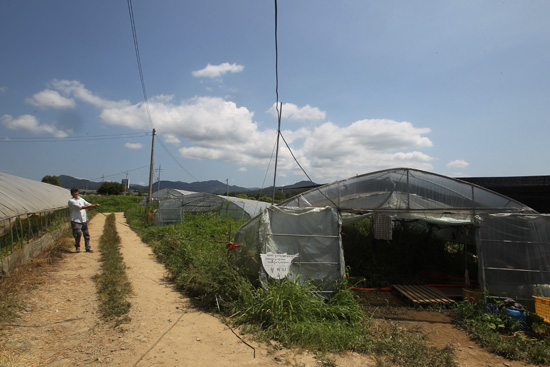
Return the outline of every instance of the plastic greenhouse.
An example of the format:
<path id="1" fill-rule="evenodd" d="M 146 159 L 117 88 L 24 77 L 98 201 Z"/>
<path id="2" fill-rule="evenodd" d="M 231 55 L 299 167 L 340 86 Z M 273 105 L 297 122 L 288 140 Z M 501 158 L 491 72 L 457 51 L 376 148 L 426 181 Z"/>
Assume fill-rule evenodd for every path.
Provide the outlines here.
<path id="1" fill-rule="evenodd" d="M 183 221 L 186 213 L 199 213 L 215 211 L 219 213 L 221 218 L 232 218 L 238 220 L 248 220 L 261 212 L 271 204 L 259 201 L 243 199 L 206 193 L 188 192 L 183 192 L 179 190 L 170 189 L 170 191 L 166 191 L 164 195 L 158 196 L 159 200 L 158 208 L 155 212 L 153 223 L 156 225 L 164 225 L 176 223 Z"/>
<path id="2" fill-rule="evenodd" d="M 7 174 L 0 172 L 0 251 L 2 262 L 2 270 L 8 271 L 11 263 L 24 261 L 19 254 L 17 260 L 9 254 L 15 255 L 14 252 L 21 250 L 29 243 L 39 237 L 51 227 L 54 223 L 65 220 L 68 215 L 68 201 L 71 197 L 69 190 L 56 186 Z M 25 258 L 32 257 L 32 254 L 26 254 Z M 35 248 L 32 252 L 41 250 Z"/>
<path id="3" fill-rule="evenodd" d="M 273 263 L 282 262 L 285 254 L 293 257 L 288 263 L 288 276 L 301 279 L 312 279 L 322 284 L 323 291 L 330 291 L 335 280 L 344 274 L 341 226 L 366 217 L 370 219 L 374 238 L 390 242 L 397 223 L 406 223 L 422 228 L 441 239 L 469 245 L 474 249 L 478 267 L 478 282 L 485 296 L 514 298 L 528 304 L 534 296 L 550 297 L 550 216 L 538 212 L 515 200 L 473 184 L 443 176 L 414 169 L 401 168 L 375 172 L 331 183 L 301 194 L 265 211 L 245 224 L 237 231 L 235 241 L 242 245 L 243 259 L 254 258 L 245 265 L 263 281 L 273 274 Z M 323 210 L 329 211 L 331 215 L 319 216 Z M 271 263 L 266 262 L 266 254 L 270 254 Z M 281 259 L 273 259 L 274 254 L 280 254 Z"/>

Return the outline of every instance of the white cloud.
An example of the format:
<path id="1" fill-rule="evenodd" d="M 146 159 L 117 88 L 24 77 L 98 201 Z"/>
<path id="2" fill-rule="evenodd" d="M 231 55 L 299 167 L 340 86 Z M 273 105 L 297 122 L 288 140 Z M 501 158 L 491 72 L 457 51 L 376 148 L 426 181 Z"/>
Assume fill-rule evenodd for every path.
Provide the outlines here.
<path id="1" fill-rule="evenodd" d="M 240 172 L 247 172 L 247 168 L 245 167 L 241 167 L 237 170 Z"/>
<path id="2" fill-rule="evenodd" d="M 58 91 L 47 89 L 35 94 L 32 98 L 26 98 L 25 102 L 34 106 L 42 108 L 53 108 L 60 109 L 71 108 L 75 108 L 76 104 L 73 99 L 64 97 L 60 95 Z"/>
<path id="3" fill-rule="evenodd" d="M 144 146 L 140 143 L 125 143 L 124 147 L 131 149 L 140 149 Z"/>
<path id="4" fill-rule="evenodd" d="M 107 100 L 95 95 L 90 91 L 86 89 L 84 85 L 78 81 L 60 80 L 54 79 L 51 83 L 52 87 L 64 94 L 91 104 L 99 108 L 118 108 L 130 105 L 128 101 L 124 100 L 120 101 L 111 101 Z"/>
<path id="5" fill-rule="evenodd" d="M 283 136 L 292 149 L 293 157 L 281 139 L 278 164 L 278 175 L 303 174 L 294 160 L 294 156 L 307 173 L 318 182 L 327 182 L 386 168 L 407 167 L 431 171 L 434 158 L 421 151 L 434 145 L 426 135 L 431 129 L 418 127 L 409 122 L 384 119 L 363 119 L 344 126 L 327 121 L 318 126 L 283 130 Z M 181 157 L 188 159 L 209 160 L 233 163 L 241 167 L 240 171 L 248 166 L 253 166 L 265 168 L 273 163 L 277 132 L 275 128 L 260 130 L 254 119 L 254 112 L 231 101 L 217 97 L 199 97 L 175 103 L 173 96 L 161 95 L 149 99 L 148 103 L 150 115 L 158 134 L 162 134 L 165 141 L 178 146 Z M 145 103 L 130 104 L 126 101 L 115 102 L 106 100 L 89 91 L 79 81 L 53 81 L 59 91 L 73 98 L 88 102 L 101 109 L 100 116 L 104 123 L 148 132 L 151 128 Z M 291 104 L 285 104 L 282 112 L 288 111 L 288 118 L 316 120 L 325 119 L 325 113 L 317 108 L 308 105 L 301 107 Z M 36 131 L 40 125 L 34 124 Z"/>
<path id="6" fill-rule="evenodd" d="M 204 68 L 200 70 L 193 71 L 192 74 L 194 77 L 217 78 L 228 73 L 235 73 L 240 72 L 244 70 L 244 66 L 236 64 L 237 63 L 230 64 L 226 62 L 219 65 L 213 65 L 209 64 Z"/>
<path id="7" fill-rule="evenodd" d="M 284 130 L 283 135 L 301 166 L 312 176 L 325 182 L 344 178 L 376 170 L 397 167 L 407 167 L 428 170 L 433 169 L 431 162 L 434 158 L 418 150 L 432 147 L 433 143 L 424 135 L 431 131 L 427 128 L 419 128 L 406 121 L 401 122 L 384 119 L 364 119 L 343 127 L 327 121 L 313 129 L 303 127 L 296 130 Z M 273 153 L 277 135 L 275 129 L 261 130 L 253 120 L 254 114 L 245 107 L 238 107 L 235 103 L 216 97 L 198 97 L 174 105 L 171 98 L 164 96 L 160 98 L 152 98 L 149 104 L 150 112 L 156 128 L 171 142 L 180 142 L 184 145 L 178 150 L 181 156 L 188 159 L 210 160 L 262 167 L 273 164 Z M 147 115 L 144 104 L 104 109 L 101 116 L 106 123 L 141 129 L 148 129 Z M 298 173 L 299 167 L 281 140 L 278 163 L 280 175 L 286 170 Z"/>
<path id="8" fill-rule="evenodd" d="M 175 145 L 179 145 L 181 142 L 181 141 L 176 135 L 172 134 L 165 134 L 164 137 L 164 141 L 171 144 Z"/>
<path id="9" fill-rule="evenodd" d="M 7 91 L 7 87 L 3 86 L 0 86 L 0 93 L 3 93 Z"/>
<path id="10" fill-rule="evenodd" d="M 10 115 L 5 114 L 0 119 L 0 123 L 8 129 L 13 130 L 24 130 L 38 135 L 46 133 L 46 134 L 50 134 L 57 138 L 63 138 L 69 135 L 64 131 L 59 130 L 55 126 L 46 124 L 40 124 L 36 117 L 31 115 L 22 115 L 16 118 Z"/>
<path id="11" fill-rule="evenodd" d="M 302 107 L 298 107 L 298 106 L 292 103 L 284 103 L 282 106 L 282 119 L 299 120 L 323 121 L 326 117 L 326 112 L 322 111 L 318 107 L 313 107 L 308 104 Z M 276 106 L 275 102 L 267 112 L 272 114 L 273 116 L 278 117 Z"/>
<path id="12" fill-rule="evenodd" d="M 449 168 L 453 168 L 453 169 L 457 168 L 461 169 L 466 168 L 469 166 L 469 163 L 463 160 L 458 159 L 450 162 L 446 165 Z"/>

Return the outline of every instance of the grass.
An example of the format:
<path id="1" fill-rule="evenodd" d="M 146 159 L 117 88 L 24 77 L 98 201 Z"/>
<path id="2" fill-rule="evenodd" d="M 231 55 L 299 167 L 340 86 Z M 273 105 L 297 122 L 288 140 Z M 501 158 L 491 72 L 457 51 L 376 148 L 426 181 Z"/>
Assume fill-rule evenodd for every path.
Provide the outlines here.
<path id="1" fill-rule="evenodd" d="M 88 202 L 92 203 L 96 203 L 100 204 L 100 207 L 90 210 L 89 213 L 94 212 L 110 213 L 113 212 L 122 212 L 132 207 L 135 207 L 144 197 L 128 195 L 111 195 L 107 196 L 97 195 L 92 196 L 86 196 L 85 198 Z"/>
<path id="2" fill-rule="evenodd" d="M 537 315 L 527 311 L 526 330 L 521 332 L 517 331 L 517 324 L 508 316 L 502 313 L 495 315 L 484 313 L 484 305 L 474 305 L 464 302 L 458 304 L 453 310 L 453 319 L 461 328 L 465 330 L 472 339 L 482 346 L 487 348 L 494 353 L 513 360 L 523 360 L 535 364 L 550 365 L 550 327 Z"/>
<path id="3" fill-rule="evenodd" d="M 116 230 L 115 214 L 111 214 L 106 217 L 103 233 L 99 240 L 100 260 L 100 273 L 94 276 L 98 293 L 99 304 L 98 308 L 101 315 L 104 320 L 115 320 L 119 323 L 128 321 L 127 314 L 130 308 L 130 304 L 126 299 L 132 293 L 131 285 L 125 273 L 126 267 L 120 252 L 120 238 Z"/>
<path id="4" fill-rule="evenodd" d="M 337 292 L 328 300 L 316 295 L 313 285 L 307 282 L 299 284 L 285 280 L 272 282 L 266 287 L 257 286 L 257 280 L 250 279 L 236 266 L 233 252 L 228 252 L 225 245 L 230 239 L 229 227 L 238 228 L 240 224 L 226 219 L 221 220 L 215 214 L 197 215 L 187 214 L 183 223 L 161 227 L 152 227 L 145 224 L 145 210 L 137 208 L 126 212 L 130 225 L 135 228 L 145 242 L 150 244 L 161 261 L 165 263 L 178 287 L 194 298 L 199 306 L 209 311 L 218 310 L 244 333 L 250 333 L 256 340 L 274 341 L 284 347 L 294 347 L 305 348 L 318 353 L 324 365 L 334 365 L 327 354 L 348 351 L 376 354 L 380 366 L 398 365 L 409 366 L 455 366 L 453 349 L 428 347 L 423 333 L 407 330 L 396 325 L 380 326 L 363 312 L 356 296 L 347 288 L 345 283 L 339 285 Z"/>

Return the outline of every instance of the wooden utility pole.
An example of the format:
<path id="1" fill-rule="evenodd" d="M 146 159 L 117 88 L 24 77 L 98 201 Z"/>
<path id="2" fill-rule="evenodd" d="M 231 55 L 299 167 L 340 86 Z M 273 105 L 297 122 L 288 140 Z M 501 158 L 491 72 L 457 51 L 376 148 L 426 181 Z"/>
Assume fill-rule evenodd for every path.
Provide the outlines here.
<path id="1" fill-rule="evenodd" d="M 150 168 L 149 185 L 149 189 L 147 202 L 148 206 L 151 204 L 152 200 L 152 187 L 153 183 L 154 165 L 154 154 L 155 134 L 155 129 L 153 129 L 152 132 L 152 144 L 151 153 Z"/>

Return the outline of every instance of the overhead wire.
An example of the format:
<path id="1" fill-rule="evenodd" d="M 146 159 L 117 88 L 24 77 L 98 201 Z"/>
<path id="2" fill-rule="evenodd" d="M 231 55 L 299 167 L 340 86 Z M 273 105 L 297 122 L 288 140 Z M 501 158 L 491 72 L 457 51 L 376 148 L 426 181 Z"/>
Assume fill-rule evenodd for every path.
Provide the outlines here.
<path id="1" fill-rule="evenodd" d="M 128 7 L 131 24 L 133 40 L 138 68 L 144 100 L 146 108 L 148 119 L 151 129 L 154 128 L 151 116 L 150 111 L 146 89 L 145 84 L 142 68 L 139 49 L 136 29 L 133 11 L 132 0 L 127 0 Z"/>
<path id="2" fill-rule="evenodd" d="M 279 103 L 279 84 L 278 61 L 278 13 L 277 0 L 274 0 L 275 4 L 275 63 L 276 85 L 275 91 L 276 93 L 276 108 L 278 119 L 277 147 L 278 152 L 278 143 L 279 137 L 282 137 L 285 144 L 295 161 L 306 176 L 312 184 L 313 182 L 305 170 L 298 161 L 289 145 L 284 138 L 280 130 L 281 123 L 282 117 L 282 111 L 283 105 Z M 275 164 L 275 176 L 276 172 L 277 161 Z M 274 191 L 275 189 L 275 177 L 274 179 Z"/>
<path id="3" fill-rule="evenodd" d="M 0 143 L 21 143 L 32 142 L 36 143 L 49 142 L 68 142 L 79 141 L 102 140 L 125 139 L 144 137 L 149 135 L 149 133 L 143 132 L 142 133 L 120 134 L 99 135 L 89 136 L 78 136 L 57 138 L 55 137 L 27 137 L 23 138 L 13 137 L 4 137 L 0 138 Z"/>
<path id="4" fill-rule="evenodd" d="M 141 64 L 139 48 L 135 23 L 133 11 L 132 0 L 127 0 L 128 5 L 128 9 L 130 18 L 135 51 L 138 68 L 144 99 L 149 124 L 152 129 L 154 129 L 153 123 L 151 115 L 150 110 L 146 88 Z M 197 181 L 199 180 L 187 170 L 181 164 L 173 155 L 164 144 L 157 133 L 156 138 L 160 144 L 166 152 L 176 163 L 182 170 L 192 177 Z"/>
<path id="5" fill-rule="evenodd" d="M 199 181 L 199 179 L 198 179 L 180 164 L 180 162 L 176 159 L 165 145 L 158 135 L 157 134 L 157 139 L 159 142 L 161 146 L 165 151 L 174 161 L 182 170 L 194 179 L 196 180 L 194 181 Z"/>
<path id="6" fill-rule="evenodd" d="M 144 166 L 143 166 L 136 168 L 117 173 L 99 177 L 95 178 L 87 179 L 87 180 L 91 181 L 99 179 L 104 179 L 102 178 L 117 176 L 123 174 L 127 174 L 125 173 L 131 172 L 145 168 L 148 168 L 149 166 L 150 165 L 146 165 Z"/>
<path id="7" fill-rule="evenodd" d="M 312 184 L 313 182 L 305 170 L 298 161 L 285 139 L 280 130 L 282 115 L 282 102 L 279 110 L 279 94 L 278 89 L 279 85 L 278 70 L 278 13 L 277 0 L 274 0 L 275 6 L 275 53 L 276 59 L 275 63 L 276 81 L 276 109 L 278 117 L 277 149 L 276 157 L 279 155 L 278 154 L 278 150 L 279 138 L 282 138 L 291 155 L 302 171 Z M 340 211 L 340 207 L 319 188 L 315 188 L 326 198 Z M 274 178 L 273 191 L 273 196 L 272 200 L 274 203 L 275 189 L 275 177 Z M 274 176 L 276 175 L 277 165 L 277 157 L 275 163 L 275 172 Z"/>

